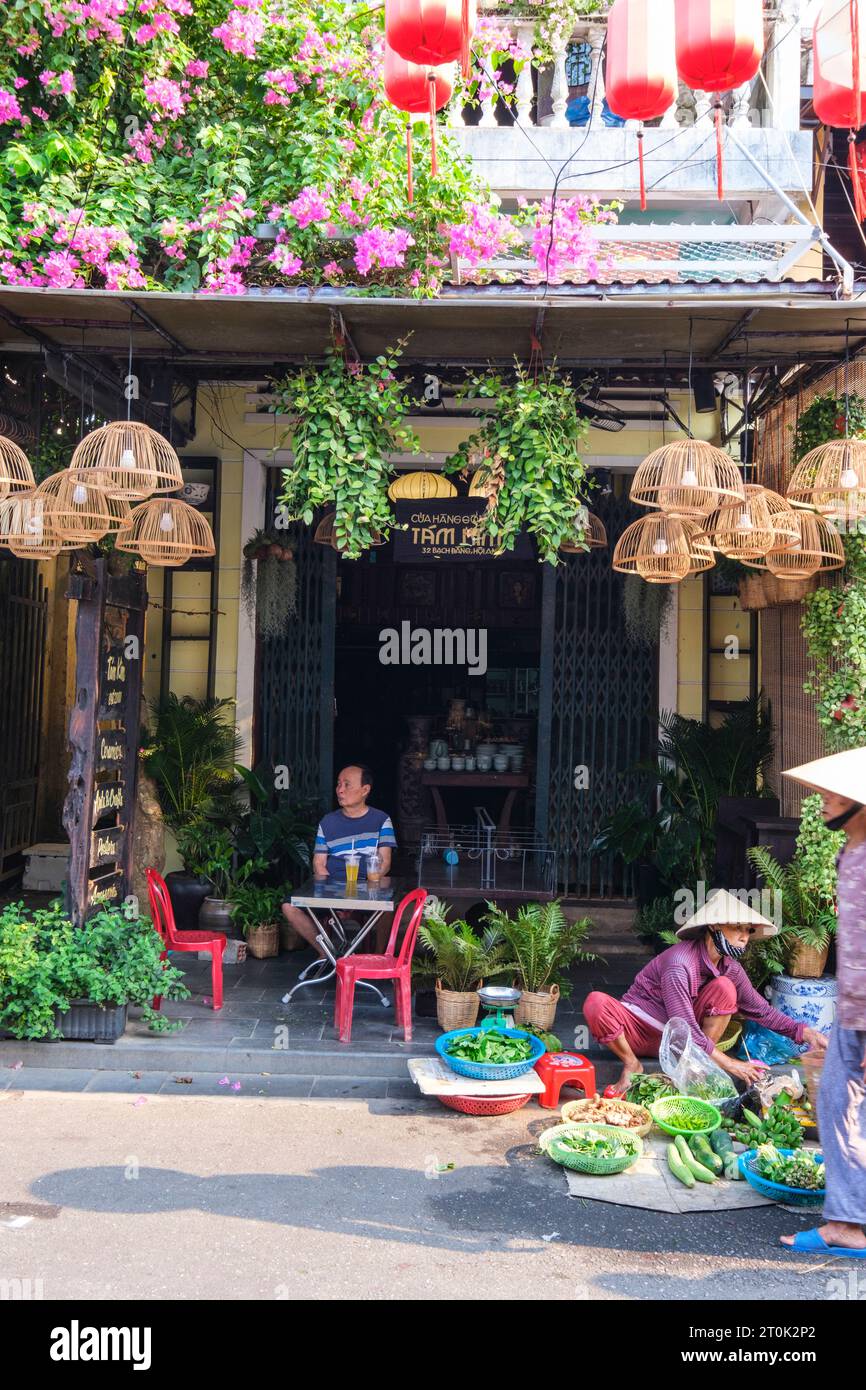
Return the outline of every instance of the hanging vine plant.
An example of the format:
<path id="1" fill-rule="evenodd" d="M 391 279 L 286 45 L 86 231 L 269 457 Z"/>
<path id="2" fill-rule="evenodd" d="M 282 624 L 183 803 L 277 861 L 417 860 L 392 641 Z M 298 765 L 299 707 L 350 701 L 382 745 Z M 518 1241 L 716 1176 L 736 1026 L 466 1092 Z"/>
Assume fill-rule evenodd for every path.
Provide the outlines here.
<path id="1" fill-rule="evenodd" d="M 623 584 L 623 607 L 624 623 L 627 640 L 633 645 L 651 647 L 658 643 L 672 596 L 672 586 L 646 584 L 638 575 L 626 575 Z"/>
<path id="2" fill-rule="evenodd" d="M 799 415 L 796 425 L 791 427 L 793 431 L 792 452 L 792 462 L 796 464 L 813 449 L 824 443 L 846 437 L 846 402 L 844 396 L 838 397 L 830 391 L 816 396 L 809 406 Z M 847 419 L 847 431 L 850 436 L 861 438 L 866 436 L 866 400 L 857 393 L 850 393 L 848 398 Z"/>
<path id="3" fill-rule="evenodd" d="M 552 367 L 537 376 L 517 362 L 513 381 L 493 371 L 474 376 L 461 389 L 461 396 L 496 400 L 496 413 L 484 415 L 480 427 L 443 466 L 446 473 L 476 473 L 475 490 L 487 496 L 487 507 L 483 523 L 500 552 L 513 549 L 520 532 L 525 529 L 535 538 L 541 561 L 557 564 L 560 546 L 573 535 L 576 515 L 585 502 L 593 483 L 577 452 L 589 429 L 589 423 L 577 413 L 574 385 Z"/>
<path id="4" fill-rule="evenodd" d="M 244 547 L 241 586 L 241 595 L 245 610 L 251 621 L 255 618 L 257 631 L 263 638 L 281 636 L 296 611 L 297 578 L 293 552 L 284 538 L 274 531 L 256 530 Z"/>
<path id="5" fill-rule="evenodd" d="M 310 526 L 317 508 L 325 505 L 335 507 L 335 535 L 341 553 L 348 559 L 358 558 L 370 545 L 388 535 L 395 522 L 387 491 L 394 472 L 388 456 L 396 450 L 419 452 L 417 436 L 403 422 L 412 405 L 407 389 L 394 375 L 405 344 L 403 340 L 370 363 L 347 362 L 339 350 L 330 351 L 323 366 L 308 366 L 273 383 L 274 410 L 294 416 L 294 422 L 284 435 L 284 442 L 290 441 L 294 456 L 291 468 L 284 470 L 281 500 L 290 519 L 300 519 Z"/>

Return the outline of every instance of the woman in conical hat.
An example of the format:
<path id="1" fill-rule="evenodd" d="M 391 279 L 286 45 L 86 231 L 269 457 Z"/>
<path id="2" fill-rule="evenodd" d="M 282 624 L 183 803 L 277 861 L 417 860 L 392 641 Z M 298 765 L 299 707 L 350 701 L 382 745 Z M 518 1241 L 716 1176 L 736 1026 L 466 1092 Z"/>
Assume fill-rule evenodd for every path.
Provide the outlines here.
<path id="1" fill-rule="evenodd" d="M 679 943 L 660 954 L 641 970 L 621 1001 L 598 991 L 590 994 L 584 1004 L 584 1017 L 595 1038 L 613 1052 L 623 1065 L 621 1079 L 605 1094 L 623 1094 L 633 1073 L 643 1071 L 642 1058 L 658 1056 L 662 1032 L 669 1019 L 679 1016 L 687 1021 L 694 1041 L 725 1071 L 749 1087 L 761 1073 L 762 1067 L 730 1057 L 717 1046 L 735 1012 L 799 1043 L 823 1046 L 824 1036 L 774 1009 L 753 987 L 740 963 L 751 938 L 776 935 L 778 927 L 741 897 L 722 889 L 710 893 L 705 903 L 678 928 Z"/>
<path id="2" fill-rule="evenodd" d="M 784 775 L 822 794 L 825 823 L 832 829 L 844 830 L 848 839 L 838 861 L 837 903 L 838 919 L 836 938 L 838 998 L 837 1014 L 825 1060 L 818 1096 L 819 1132 L 826 1170 L 825 1224 L 818 1228 L 782 1238 L 783 1244 L 798 1250 L 866 1260 L 866 1063 L 866 747 L 839 753 L 788 771 Z"/>

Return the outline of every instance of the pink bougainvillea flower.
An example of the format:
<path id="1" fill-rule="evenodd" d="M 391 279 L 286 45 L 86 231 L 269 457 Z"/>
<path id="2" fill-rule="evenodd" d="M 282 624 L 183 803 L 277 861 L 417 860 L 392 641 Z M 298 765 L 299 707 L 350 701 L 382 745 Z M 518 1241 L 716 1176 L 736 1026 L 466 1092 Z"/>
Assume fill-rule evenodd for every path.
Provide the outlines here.
<path id="1" fill-rule="evenodd" d="M 232 0 L 233 8 L 223 23 L 212 30 L 212 35 L 220 40 L 227 52 L 250 58 L 256 58 L 257 45 L 266 33 L 266 20 L 261 12 L 264 7 L 265 0 Z"/>
<path id="2" fill-rule="evenodd" d="M 218 1084 L 221 1086 L 228 1085 L 230 1084 L 230 1080 L 228 1076 L 225 1076 L 219 1080 Z"/>
<path id="3" fill-rule="evenodd" d="M 11 123 L 22 120 L 22 112 L 17 97 L 12 93 L 0 88 L 0 124 Z"/>
<path id="4" fill-rule="evenodd" d="M 328 221 L 330 214 L 328 206 L 322 193 L 316 188 L 312 186 L 307 186 L 291 201 L 283 209 L 284 214 L 293 217 L 299 228 L 303 229 L 314 222 Z M 330 188 L 325 192 L 330 195 Z"/>
<path id="5" fill-rule="evenodd" d="M 354 257 L 355 264 L 360 274 L 366 275 L 376 266 L 384 269 L 402 267 L 405 262 L 405 253 L 409 246 L 414 245 L 414 238 L 404 229 L 389 231 L 383 228 L 371 227 L 354 237 L 355 250 Z"/>

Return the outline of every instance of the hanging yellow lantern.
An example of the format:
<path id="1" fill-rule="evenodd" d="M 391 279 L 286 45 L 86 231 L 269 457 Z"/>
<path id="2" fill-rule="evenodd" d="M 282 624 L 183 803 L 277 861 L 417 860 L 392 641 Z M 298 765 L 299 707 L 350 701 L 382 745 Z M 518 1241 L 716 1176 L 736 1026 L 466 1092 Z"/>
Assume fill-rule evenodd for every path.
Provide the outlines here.
<path id="1" fill-rule="evenodd" d="M 53 505 L 53 524 L 61 537 L 78 545 L 86 545 L 99 539 L 109 531 L 111 522 L 108 500 L 101 486 L 101 475 L 91 476 L 86 482 L 82 477 L 74 478 L 68 469 L 47 477 L 36 490 L 38 495 L 52 498 Z"/>
<path id="2" fill-rule="evenodd" d="M 728 500 L 744 499 L 744 484 L 737 465 L 724 451 L 704 441 L 688 439 L 663 446 L 652 453 L 641 463 L 633 478 L 630 494 L 631 500 L 642 506 L 657 508 L 678 519 L 692 519 L 700 521 L 709 516 Z"/>
<path id="3" fill-rule="evenodd" d="M 105 490 L 114 495 L 132 501 L 145 499 L 154 494 L 172 493 L 184 486 L 180 461 L 169 441 L 145 424 L 133 421 L 117 421 L 102 427 L 87 435 L 76 448 L 70 462 L 70 473 L 85 480 L 96 471 L 105 477 Z"/>
<path id="4" fill-rule="evenodd" d="M 0 436 L 0 499 L 13 494 L 29 491 L 35 488 L 35 481 L 30 464 L 25 453 L 15 442 L 4 436 Z"/>
<path id="5" fill-rule="evenodd" d="M 455 497 L 458 489 L 452 482 L 441 474 L 427 471 L 419 471 L 398 476 L 389 486 L 388 495 L 391 501 L 441 499 Z"/>
<path id="6" fill-rule="evenodd" d="M 129 519 L 116 534 L 116 549 L 138 555 L 149 564 L 162 567 L 179 567 L 192 558 L 215 555 L 215 544 L 209 524 L 199 512 L 180 499 L 172 497 L 158 497 L 142 503 L 131 510 Z"/>

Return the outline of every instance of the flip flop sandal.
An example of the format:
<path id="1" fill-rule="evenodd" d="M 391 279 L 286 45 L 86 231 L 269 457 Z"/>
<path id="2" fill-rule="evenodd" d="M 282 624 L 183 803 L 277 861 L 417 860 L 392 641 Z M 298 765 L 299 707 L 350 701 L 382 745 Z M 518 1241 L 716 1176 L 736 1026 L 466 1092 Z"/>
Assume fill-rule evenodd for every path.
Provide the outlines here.
<path id="1" fill-rule="evenodd" d="M 804 1252 L 866 1260 L 866 1248 L 858 1249 L 828 1245 L 817 1229 L 797 1232 L 792 1245 L 787 1245 L 783 1248 Z"/>

